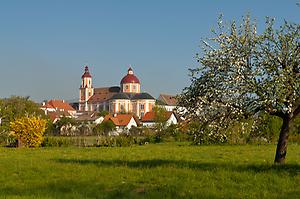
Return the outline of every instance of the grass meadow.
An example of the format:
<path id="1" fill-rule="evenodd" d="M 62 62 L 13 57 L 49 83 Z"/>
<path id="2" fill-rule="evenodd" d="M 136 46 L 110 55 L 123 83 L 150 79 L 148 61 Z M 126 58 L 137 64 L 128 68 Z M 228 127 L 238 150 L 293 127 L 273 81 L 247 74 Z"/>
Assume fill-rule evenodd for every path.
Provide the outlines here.
<path id="1" fill-rule="evenodd" d="M 274 166 L 273 161 L 275 149 L 275 145 L 257 145 L 192 146 L 187 143 L 164 143 L 162 144 L 150 144 L 142 146 L 105 148 L 88 147 L 84 148 L 74 147 L 49 147 L 33 149 L 0 148 L 0 198 L 14 198 L 18 199 L 37 198 L 143 198 L 300 198 L 300 145 L 290 143 L 285 166 Z"/>

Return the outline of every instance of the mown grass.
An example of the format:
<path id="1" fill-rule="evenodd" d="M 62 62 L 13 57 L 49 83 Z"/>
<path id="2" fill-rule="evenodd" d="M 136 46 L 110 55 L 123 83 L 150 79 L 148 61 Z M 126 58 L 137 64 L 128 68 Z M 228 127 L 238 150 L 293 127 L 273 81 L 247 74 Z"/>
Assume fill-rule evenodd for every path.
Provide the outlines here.
<path id="1" fill-rule="evenodd" d="M 295 144 L 289 146 L 286 166 L 273 166 L 273 160 L 275 145 L 215 146 L 193 146 L 181 143 L 168 143 L 164 144 L 114 148 L 54 148 L 22 149 L 0 148 L 0 198 L 138 198 L 300 198 L 300 146 Z"/>

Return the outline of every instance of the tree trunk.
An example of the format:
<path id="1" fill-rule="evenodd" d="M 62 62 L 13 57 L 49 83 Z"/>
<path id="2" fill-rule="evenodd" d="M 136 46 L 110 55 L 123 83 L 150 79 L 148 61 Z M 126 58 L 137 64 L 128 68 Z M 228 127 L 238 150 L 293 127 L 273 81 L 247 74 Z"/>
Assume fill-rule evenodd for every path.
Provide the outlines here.
<path id="1" fill-rule="evenodd" d="M 17 146 L 15 147 L 20 148 L 24 147 L 23 146 L 23 144 L 21 140 L 19 139 L 17 139 Z"/>
<path id="2" fill-rule="evenodd" d="M 289 116 L 285 116 L 284 118 L 283 116 L 283 123 L 281 129 L 277 146 L 275 158 L 274 163 L 279 164 L 284 164 L 287 151 L 288 138 L 289 128 L 291 120 Z"/>

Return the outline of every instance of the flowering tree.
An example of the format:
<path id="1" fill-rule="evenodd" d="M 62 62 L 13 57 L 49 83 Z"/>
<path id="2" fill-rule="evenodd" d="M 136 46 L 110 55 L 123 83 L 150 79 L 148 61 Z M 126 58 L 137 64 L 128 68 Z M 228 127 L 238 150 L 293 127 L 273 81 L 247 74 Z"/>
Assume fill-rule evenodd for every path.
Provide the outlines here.
<path id="1" fill-rule="evenodd" d="M 245 16 L 241 25 L 237 26 L 235 20 L 226 26 L 222 21 L 222 17 L 219 18 L 218 29 L 213 31 L 214 36 L 207 41 L 203 41 L 203 55 L 197 54 L 196 58 L 200 65 L 198 68 L 190 69 L 191 75 L 191 85 L 183 90 L 182 94 L 179 98 L 179 104 L 187 108 L 187 116 L 194 119 L 199 119 L 202 123 L 204 127 L 208 127 L 217 131 L 221 128 L 225 128 L 232 122 L 247 118 L 259 112 L 263 111 L 281 118 L 283 122 L 280 133 L 275 158 L 275 163 L 284 163 L 287 150 L 288 136 L 289 128 L 297 115 L 300 113 L 300 25 L 286 22 L 278 29 L 274 29 L 274 20 L 267 17 L 265 30 L 261 34 L 257 34 L 255 22 L 251 21 L 249 16 Z"/>
<path id="2" fill-rule="evenodd" d="M 10 123 L 10 128 L 16 138 L 23 144 L 27 147 L 36 147 L 40 146 L 43 140 L 43 135 L 45 131 L 47 122 L 47 120 L 32 116 L 33 117 L 21 117 Z"/>

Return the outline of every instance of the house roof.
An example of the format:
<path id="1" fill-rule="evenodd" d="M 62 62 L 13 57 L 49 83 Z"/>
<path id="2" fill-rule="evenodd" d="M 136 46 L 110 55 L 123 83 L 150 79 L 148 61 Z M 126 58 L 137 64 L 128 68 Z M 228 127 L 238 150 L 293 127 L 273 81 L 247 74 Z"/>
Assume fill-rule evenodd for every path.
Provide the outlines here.
<path id="1" fill-rule="evenodd" d="M 128 93 L 119 93 L 114 95 L 110 98 L 113 99 L 123 99 L 130 100 L 132 96 Z"/>
<path id="2" fill-rule="evenodd" d="M 154 99 L 152 100 L 156 99 L 153 97 L 148 93 L 117 93 L 119 94 L 115 94 L 111 99 L 124 99 L 131 100 L 146 99 Z"/>
<path id="3" fill-rule="evenodd" d="M 133 101 L 135 99 L 156 99 L 153 97 L 148 93 L 138 93 L 136 94 L 132 97 Z"/>
<path id="4" fill-rule="evenodd" d="M 41 107 L 44 108 L 49 108 L 58 109 L 62 109 L 66 111 L 75 111 L 75 110 L 71 105 L 67 103 L 63 100 L 49 100 L 46 104 Z"/>
<path id="5" fill-rule="evenodd" d="M 127 126 L 132 118 L 134 118 L 134 119 L 138 125 L 139 123 L 139 122 L 137 118 L 132 114 L 120 114 L 112 115 L 110 114 L 105 116 L 104 121 L 106 121 L 110 120 L 117 126 Z"/>
<path id="6" fill-rule="evenodd" d="M 51 121 L 54 122 L 56 118 L 57 120 L 59 117 L 59 115 L 55 112 L 49 112 L 48 115 Z"/>
<path id="7" fill-rule="evenodd" d="M 141 122 L 153 122 L 155 121 L 155 117 L 156 115 L 154 111 L 149 111 L 151 112 L 147 112 L 141 120 Z M 172 111 L 166 111 L 165 114 L 166 119 L 168 120 L 170 118 L 173 113 Z"/>
<path id="8" fill-rule="evenodd" d="M 110 99 L 116 94 L 120 92 L 120 87 L 116 86 L 112 87 L 110 87 L 96 88 L 94 90 L 94 95 L 87 101 L 90 103 L 101 103 Z"/>
<path id="9" fill-rule="evenodd" d="M 103 116 L 101 116 L 97 115 L 96 112 L 86 112 L 82 114 L 77 117 L 76 120 L 81 121 L 94 121 L 99 118 Z"/>
<path id="10" fill-rule="evenodd" d="M 177 105 L 177 101 L 176 96 L 164 94 L 160 94 L 159 98 L 157 99 L 160 101 L 164 103 L 166 104 L 164 105 L 175 106 Z"/>
<path id="11" fill-rule="evenodd" d="M 59 119 L 61 117 L 66 116 L 64 117 L 69 117 L 71 116 L 69 112 L 67 111 L 56 111 L 54 112 L 48 112 L 47 114 L 52 122 L 56 121 L 55 120 L 55 119 Z"/>

